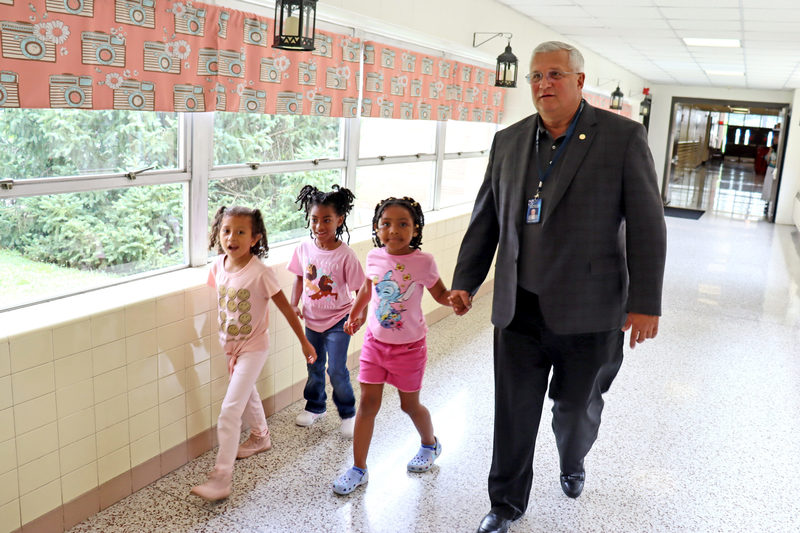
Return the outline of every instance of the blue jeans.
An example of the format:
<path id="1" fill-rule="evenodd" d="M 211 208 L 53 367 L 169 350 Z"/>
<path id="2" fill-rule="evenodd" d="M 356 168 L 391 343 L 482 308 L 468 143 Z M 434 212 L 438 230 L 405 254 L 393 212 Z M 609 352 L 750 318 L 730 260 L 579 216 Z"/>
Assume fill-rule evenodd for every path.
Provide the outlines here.
<path id="1" fill-rule="evenodd" d="M 333 400 L 342 419 L 355 417 L 355 399 L 347 366 L 347 355 L 350 337 L 342 328 L 348 316 L 345 317 L 325 332 L 320 333 L 307 328 L 305 330 L 306 336 L 317 352 L 317 360 L 312 364 L 307 364 L 308 378 L 304 391 L 304 397 L 307 403 L 305 409 L 310 412 L 317 413 L 322 413 L 326 411 L 325 368 L 328 360 L 328 373 L 333 389 Z"/>

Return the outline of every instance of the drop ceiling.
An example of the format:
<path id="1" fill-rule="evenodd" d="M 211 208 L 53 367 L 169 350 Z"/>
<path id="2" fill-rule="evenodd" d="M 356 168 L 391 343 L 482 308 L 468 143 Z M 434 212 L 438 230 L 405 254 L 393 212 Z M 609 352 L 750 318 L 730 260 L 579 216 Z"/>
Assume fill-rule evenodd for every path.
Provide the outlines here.
<path id="1" fill-rule="evenodd" d="M 569 41 L 591 51 L 628 70 L 652 84 L 664 84 L 785 90 L 800 88 L 800 0 L 496 0 L 562 35 Z M 683 37 L 739 39 L 742 47 L 730 48 L 686 46 Z M 720 75 L 719 71 L 740 73 L 736 75 Z"/>

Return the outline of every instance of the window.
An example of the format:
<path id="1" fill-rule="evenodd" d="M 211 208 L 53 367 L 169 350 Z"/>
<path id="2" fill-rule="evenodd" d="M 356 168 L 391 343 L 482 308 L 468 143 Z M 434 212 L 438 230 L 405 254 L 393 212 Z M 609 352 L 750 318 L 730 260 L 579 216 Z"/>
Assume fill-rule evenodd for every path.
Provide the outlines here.
<path id="1" fill-rule="evenodd" d="M 393 156 L 423 154 L 431 154 L 435 153 L 436 129 L 436 122 L 428 120 L 403 120 L 397 119 L 363 118 L 360 125 L 360 135 L 359 158 L 366 158 L 384 156 Z"/>
<path id="2" fill-rule="evenodd" d="M 443 169 L 440 206 L 447 207 L 465 203 L 472 204 L 483 180 L 488 161 L 488 157 L 456 159 L 445 160 Z"/>
<path id="3" fill-rule="evenodd" d="M 167 268 L 177 268 L 187 264 L 185 253 L 184 192 L 186 177 L 181 115 L 174 113 L 111 110 L 0 109 L 0 178 L 13 180 L 13 186 L 0 194 L 0 270 L 4 275 L 0 287 L 2 309 L 108 285 Z M 132 174 L 131 179 L 125 174 L 146 169 L 158 172 Z"/>
<path id="4" fill-rule="evenodd" d="M 375 207 L 380 200 L 393 196 L 398 197 L 409 196 L 415 199 L 422 207 L 423 211 L 429 211 L 433 208 L 432 193 L 435 171 L 435 162 L 430 162 L 366 166 L 358 168 L 354 193 L 356 197 L 354 209 L 348 219 L 353 221 L 347 225 L 352 228 L 365 225 L 371 225 Z"/>
<path id="5" fill-rule="evenodd" d="M 412 196 L 426 210 L 472 203 L 482 180 L 496 124 L 368 118 L 363 119 L 212 112 L 192 114 L 126 111 L 0 109 L 0 179 L 13 178 L 12 189 L 0 189 L 0 289 L 2 310 L 113 284 L 172 269 L 201 264 L 217 251 L 207 250 L 207 234 L 214 215 L 220 206 L 244 205 L 262 210 L 271 246 L 307 235 L 306 222 L 294 199 L 306 183 L 328 191 L 334 184 L 347 185 L 357 197 L 347 224 L 351 229 L 370 225 L 376 203 L 389 196 Z M 199 156 L 188 159 L 190 146 Z M 360 132 L 356 140 L 349 137 L 354 130 Z M 355 161 L 347 151 L 360 154 Z"/>
<path id="6" fill-rule="evenodd" d="M 112 284 L 143 273 L 186 264 L 184 255 L 183 184 L 170 184 L 51 195 L 0 199 L 0 292 L 3 296 L 2 308 L 14 307 L 39 300 Z"/>
<path id="7" fill-rule="evenodd" d="M 466 152 L 481 151 L 485 150 L 487 154 L 491 146 L 494 135 L 497 130 L 497 125 L 488 123 L 454 121 L 447 121 L 447 127 L 445 147 L 445 153 Z"/>
<path id="8" fill-rule="evenodd" d="M 343 159 L 343 136 L 342 119 L 335 118 L 295 115 L 260 115 L 241 113 L 230 113 L 216 112 L 214 120 L 214 166 L 235 164 L 320 159 Z"/>
<path id="9" fill-rule="evenodd" d="M 333 184 L 341 184 L 342 173 L 338 170 L 329 170 L 262 175 L 213 180 L 209 185 L 209 229 L 216 211 L 222 206 L 241 205 L 261 210 L 268 233 L 268 241 L 271 246 L 276 243 L 300 237 L 307 234 L 306 224 L 303 212 L 299 210 L 295 200 L 301 188 L 308 183 L 324 190 L 330 189 Z M 211 255 L 216 255 L 216 251 L 210 250 Z"/>
<path id="10" fill-rule="evenodd" d="M 151 167 L 155 169 L 174 169 L 179 167 L 179 138 L 178 115 L 174 113 L 127 111 L 116 110 L 92 111 L 49 109 L 0 109 L 0 173 L 0 178 L 25 179 L 47 177 L 78 176 L 120 173 Z"/>

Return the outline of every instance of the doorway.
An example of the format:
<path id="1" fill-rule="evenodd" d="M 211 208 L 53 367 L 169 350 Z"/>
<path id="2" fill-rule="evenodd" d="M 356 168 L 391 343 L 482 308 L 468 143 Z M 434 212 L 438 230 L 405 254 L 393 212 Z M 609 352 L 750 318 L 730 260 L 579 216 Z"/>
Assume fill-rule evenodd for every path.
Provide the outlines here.
<path id="1" fill-rule="evenodd" d="M 780 181 L 780 170 L 786 138 L 786 127 L 789 109 L 788 104 L 743 102 L 682 98 L 673 98 L 672 105 L 666 165 L 662 187 L 662 197 L 666 207 L 712 213 L 737 219 L 774 221 L 774 208 Z"/>

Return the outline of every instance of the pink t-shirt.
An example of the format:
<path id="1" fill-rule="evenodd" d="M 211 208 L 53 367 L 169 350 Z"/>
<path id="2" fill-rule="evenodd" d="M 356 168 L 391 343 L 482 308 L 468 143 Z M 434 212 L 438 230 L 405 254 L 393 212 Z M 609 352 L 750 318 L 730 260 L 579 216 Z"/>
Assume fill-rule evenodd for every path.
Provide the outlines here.
<path id="1" fill-rule="evenodd" d="M 281 289 L 274 272 L 256 256 L 251 257 L 250 262 L 242 269 L 233 273 L 225 271 L 224 264 L 226 256 L 222 254 L 215 258 L 210 269 L 207 284 L 217 289 L 219 329 L 220 341 L 226 354 L 235 355 L 249 351 L 266 351 L 269 345 L 268 332 L 268 300 Z"/>
<path id="2" fill-rule="evenodd" d="M 354 251 L 344 243 L 333 250 L 323 250 L 317 247 L 313 240 L 309 238 L 301 242 L 295 250 L 287 268 L 290 272 L 303 277 L 302 303 L 305 322 L 308 328 L 314 331 L 323 332 L 329 329 L 349 313 L 352 301 L 352 292 L 360 288 L 365 278 L 364 272 Z"/>
<path id="3" fill-rule="evenodd" d="M 392 344 L 402 344 L 414 342 L 424 337 L 427 331 L 421 307 L 421 301 L 425 288 L 432 288 L 440 277 L 432 255 L 418 250 L 406 255 L 391 255 L 383 248 L 374 248 L 366 256 L 366 273 L 373 285 L 373 292 L 369 307 L 367 326 L 374 337 L 381 342 Z"/>

